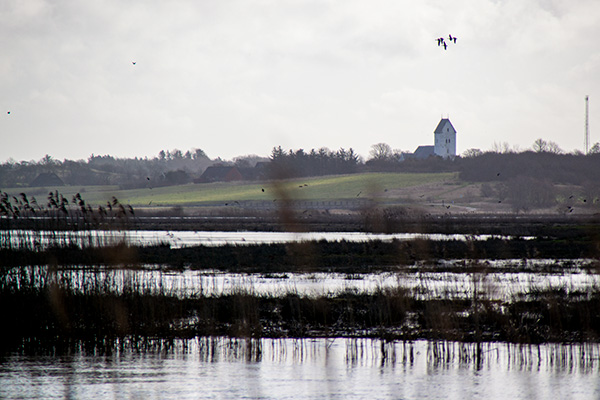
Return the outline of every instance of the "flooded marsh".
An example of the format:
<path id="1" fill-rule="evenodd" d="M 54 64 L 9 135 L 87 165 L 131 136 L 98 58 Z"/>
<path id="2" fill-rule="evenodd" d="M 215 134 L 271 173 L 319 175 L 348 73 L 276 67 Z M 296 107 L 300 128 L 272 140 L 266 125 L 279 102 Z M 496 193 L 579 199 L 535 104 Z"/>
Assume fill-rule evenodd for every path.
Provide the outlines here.
<path id="1" fill-rule="evenodd" d="M 504 398 L 597 398 L 600 389 L 596 380 L 600 367 L 600 276 L 598 242 L 588 228 L 568 230 L 559 236 L 524 235 L 532 230 L 522 229 L 468 233 L 412 232 L 381 233 L 328 231 L 303 232 L 124 229 L 120 225 L 94 224 L 82 213 L 78 230 L 60 221 L 33 221 L 34 229 L 18 229 L 5 219 L 0 234 L 0 302 L 0 318 L 9 328 L 0 347 L 0 398 L 84 398 L 107 397 L 215 398 L 232 397 L 269 398 Z"/>

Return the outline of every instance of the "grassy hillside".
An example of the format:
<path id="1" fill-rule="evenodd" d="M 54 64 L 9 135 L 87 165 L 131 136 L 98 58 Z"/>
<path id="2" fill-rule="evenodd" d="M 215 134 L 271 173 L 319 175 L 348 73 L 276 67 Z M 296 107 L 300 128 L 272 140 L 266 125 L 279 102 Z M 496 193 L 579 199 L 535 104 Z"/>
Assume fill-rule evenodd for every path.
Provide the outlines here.
<path id="1" fill-rule="evenodd" d="M 39 202 L 45 201 L 49 190 L 57 190 L 66 197 L 70 199 L 73 194 L 80 192 L 88 204 L 104 204 L 114 196 L 123 203 L 135 206 L 183 206 L 206 205 L 249 200 L 261 200 L 270 201 L 283 198 L 309 200 L 340 200 L 344 199 L 393 197 L 404 189 L 417 186 L 456 180 L 456 174 L 452 173 L 366 173 L 347 175 L 303 178 L 281 181 L 243 183 L 238 182 L 230 183 L 191 184 L 184 185 L 130 190 L 121 190 L 113 186 L 65 187 L 39 189 L 35 188 L 3 189 L 15 197 L 21 192 L 36 196 Z"/>

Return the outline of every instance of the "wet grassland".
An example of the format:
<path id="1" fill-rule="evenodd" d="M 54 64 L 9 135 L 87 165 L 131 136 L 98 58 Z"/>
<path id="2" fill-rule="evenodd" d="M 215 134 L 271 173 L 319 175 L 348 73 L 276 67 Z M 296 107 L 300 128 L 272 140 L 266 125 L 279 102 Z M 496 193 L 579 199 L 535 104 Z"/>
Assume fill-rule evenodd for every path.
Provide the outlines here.
<path id="1" fill-rule="evenodd" d="M 500 216 L 422 218 L 378 212 L 364 213 L 354 219 L 328 216 L 325 222 L 368 231 L 375 227 L 405 231 L 460 232 L 469 235 L 461 239 L 423 238 L 362 241 L 310 241 L 283 243 L 210 245 L 174 247 L 166 243 L 135 245 L 128 242 L 128 233 L 145 222 L 115 198 L 105 206 L 91 209 L 79 198 L 65 199 L 57 193 L 47 205 L 37 211 L 46 217 L 38 220 L 21 204 L 19 216 L 4 214 L 0 250 L 0 318 L 5 328 L 4 351 L 31 350 L 77 346 L 105 350 L 126 338 L 129 343 L 140 343 L 148 340 L 222 336 L 238 338 L 377 338 L 385 341 L 422 339 L 465 342 L 552 343 L 600 343 L 600 289 L 596 279 L 600 271 L 600 228 L 593 216 L 576 218 Z M 298 274 L 337 274 L 352 282 L 380 272 L 397 276 L 396 284 L 360 289 L 353 287 L 304 292 L 288 287 L 266 293 L 258 291 L 252 283 L 239 283 L 230 290 L 212 293 L 193 283 L 186 291 L 164 279 L 148 279 L 144 272 L 151 269 L 170 276 L 189 274 L 258 274 L 264 278 L 285 279 Z M 493 277 L 500 273 L 543 277 L 525 291 L 503 291 L 500 296 Z M 585 274 L 593 283 L 581 286 L 565 281 L 544 283 L 544 276 L 560 276 L 568 273 Z M 431 289 L 449 273 L 466 277 L 460 285 L 437 291 Z M 275 224 L 280 215 L 272 216 L 273 227 L 303 227 L 301 214 L 287 214 L 285 221 Z M 406 277 L 419 278 L 419 285 L 411 286 L 405 284 Z M 477 237 L 484 233 L 506 236 Z M 246 220 L 240 218 L 238 226 L 243 228 Z M 122 272 L 116 280 L 114 271 Z"/>

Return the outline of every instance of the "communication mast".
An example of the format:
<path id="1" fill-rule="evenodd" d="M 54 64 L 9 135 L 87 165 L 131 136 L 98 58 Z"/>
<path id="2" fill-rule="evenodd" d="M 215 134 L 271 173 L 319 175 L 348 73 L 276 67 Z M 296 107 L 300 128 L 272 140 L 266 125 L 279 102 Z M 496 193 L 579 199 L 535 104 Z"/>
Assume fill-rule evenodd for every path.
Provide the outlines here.
<path id="1" fill-rule="evenodd" d="M 584 140 L 585 154 L 588 154 L 589 150 L 589 97 L 587 94 L 585 97 L 585 133 Z"/>

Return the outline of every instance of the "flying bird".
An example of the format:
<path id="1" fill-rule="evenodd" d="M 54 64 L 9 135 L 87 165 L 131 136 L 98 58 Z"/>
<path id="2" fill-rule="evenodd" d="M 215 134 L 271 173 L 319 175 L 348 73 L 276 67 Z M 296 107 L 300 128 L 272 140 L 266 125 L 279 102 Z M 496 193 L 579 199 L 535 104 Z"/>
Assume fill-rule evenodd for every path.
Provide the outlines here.
<path id="1" fill-rule="evenodd" d="M 131 64 L 136 65 L 136 62 L 134 61 L 131 62 L 133 63 Z"/>
<path id="2" fill-rule="evenodd" d="M 446 49 L 447 51 L 447 43 L 445 38 L 444 37 L 440 37 L 436 39 L 438 46 L 443 46 L 445 51 Z M 450 43 L 454 43 L 456 44 L 457 37 L 453 36 L 450 33 L 448 36 L 448 39 Z"/>

